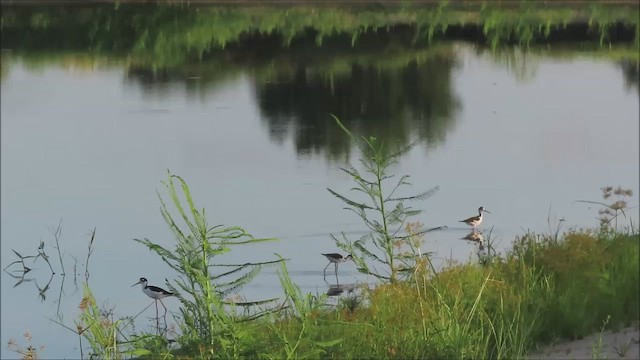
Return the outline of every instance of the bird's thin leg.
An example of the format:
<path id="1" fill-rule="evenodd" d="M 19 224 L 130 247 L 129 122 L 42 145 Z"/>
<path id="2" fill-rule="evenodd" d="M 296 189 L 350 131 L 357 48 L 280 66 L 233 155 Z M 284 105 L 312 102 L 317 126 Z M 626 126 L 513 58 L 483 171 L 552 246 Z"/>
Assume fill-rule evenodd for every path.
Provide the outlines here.
<path id="1" fill-rule="evenodd" d="M 325 279 L 326 277 L 326 270 L 331 263 L 330 261 L 324 269 L 323 272 Z"/>
<path id="2" fill-rule="evenodd" d="M 163 302 L 162 302 L 160 298 L 159 300 L 160 302 L 163 307 L 164 307 L 165 311 L 163 317 L 163 319 L 165 327 L 167 326 L 166 316 L 167 314 L 167 309 Z"/>
<path id="3" fill-rule="evenodd" d="M 335 265 L 335 274 L 337 278 L 338 265 L 340 264 L 336 262 Z"/>
<path id="4" fill-rule="evenodd" d="M 164 307 L 165 311 L 164 315 L 166 318 L 167 309 L 166 307 L 161 300 L 160 298 L 159 300 L 160 302 L 163 307 Z"/>

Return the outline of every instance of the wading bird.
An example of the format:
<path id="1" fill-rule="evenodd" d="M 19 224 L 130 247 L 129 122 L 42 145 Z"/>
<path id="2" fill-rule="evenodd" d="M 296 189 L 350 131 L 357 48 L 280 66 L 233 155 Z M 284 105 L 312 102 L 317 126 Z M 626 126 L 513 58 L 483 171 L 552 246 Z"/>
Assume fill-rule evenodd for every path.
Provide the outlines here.
<path id="1" fill-rule="evenodd" d="M 141 277 L 138 282 L 132 285 L 132 287 L 141 284 L 142 286 L 142 292 L 151 298 L 155 300 L 156 304 L 156 314 L 157 312 L 157 301 L 159 301 L 165 309 L 165 315 L 167 311 L 166 307 L 160 299 L 167 297 L 175 295 L 174 294 L 163 289 L 159 287 L 148 285 L 148 281 L 145 277 Z"/>
<path id="2" fill-rule="evenodd" d="M 491 213 L 483 207 L 482 206 L 478 208 L 479 215 L 468 218 L 464 220 L 459 221 L 465 223 L 468 225 L 473 227 L 474 229 L 482 223 L 483 219 L 483 213 L 486 212 Z"/>
<path id="3" fill-rule="evenodd" d="M 341 254 L 335 253 L 331 253 L 323 254 L 325 253 L 321 254 L 326 257 L 329 261 L 329 262 L 323 271 L 324 276 L 326 277 L 326 269 L 332 262 L 335 266 L 335 271 L 336 277 L 337 279 L 337 272 L 339 263 L 345 262 L 349 260 L 352 260 L 352 256 L 348 255 L 344 258 Z"/>

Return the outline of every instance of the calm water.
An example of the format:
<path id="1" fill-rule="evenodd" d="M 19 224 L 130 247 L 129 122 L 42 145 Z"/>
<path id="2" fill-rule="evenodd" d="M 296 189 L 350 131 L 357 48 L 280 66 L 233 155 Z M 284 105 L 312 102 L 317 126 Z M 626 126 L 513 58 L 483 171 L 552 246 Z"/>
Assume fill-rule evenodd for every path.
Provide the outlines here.
<path id="1" fill-rule="evenodd" d="M 397 174 L 409 173 L 417 193 L 439 184 L 441 192 L 416 206 L 426 211 L 417 219 L 428 226 L 449 225 L 449 230 L 428 235 L 424 251 L 434 251 L 439 265 L 448 259 L 474 261 L 475 247 L 461 239 L 469 231 L 457 221 L 473 215 L 480 204 L 491 210 L 481 228 L 491 229 L 498 248 L 505 250 L 515 236 L 527 230 L 549 231 L 548 214 L 553 228 L 561 218 L 578 227 L 596 225 L 597 209 L 573 202 L 580 199 L 600 200 L 600 186 L 619 185 L 635 190 L 630 206 L 636 206 L 639 177 L 639 103 L 637 82 L 615 61 L 576 56 L 558 57 L 521 53 L 516 63 L 458 44 L 441 57 L 388 70 L 357 64 L 323 77 L 311 65 L 277 66 L 266 80 L 251 71 L 235 71 L 210 83 L 199 73 L 157 76 L 113 66 L 82 66 L 55 61 L 35 68 L 8 56 L 3 61 L 1 116 L 2 267 L 16 259 L 10 248 L 25 254 L 35 253 L 40 240 L 45 241 L 47 253 L 54 255 L 52 230 L 62 218 L 61 248 L 68 276 L 54 275 L 44 301 L 37 294 L 49 281 L 50 270 L 42 261 L 27 278 L 36 279 L 13 288 L 16 280 L 2 273 L 2 358 L 15 357 L 5 346 L 11 337 L 26 346 L 22 333 L 32 331 L 34 346 L 46 345 L 42 357 L 79 357 L 77 336 L 48 320 L 61 312 L 65 324 L 72 327 L 82 295 L 81 283 L 90 230 L 96 227 L 95 251 L 90 260 L 90 283 L 98 302 L 113 305 L 118 315 L 135 315 L 151 301 L 132 285 L 142 275 L 158 286 L 175 275 L 156 257 L 131 239 L 146 237 L 172 248 L 172 238 L 161 217 L 156 189 L 165 196 L 161 183 L 168 169 L 186 179 L 199 206 L 206 208 L 211 224 L 240 225 L 258 237 L 278 237 L 280 241 L 241 249 L 229 257 L 229 261 L 270 260 L 275 252 L 291 259 L 288 265 L 294 279 L 305 291 L 326 292 L 336 278 L 321 276 L 326 261 L 319 253 L 337 251 L 328 234 L 344 231 L 358 236 L 365 228 L 326 188 L 346 192 L 352 184 L 339 167 L 359 157 L 327 114 L 336 113 L 361 134 L 374 133 L 400 145 L 421 137 L 427 139 L 395 168 Z M 268 269 L 243 294 L 249 301 L 281 295 L 276 269 Z M 352 264 L 341 265 L 340 284 L 371 280 L 358 275 Z M 139 329 L 149 329 L 152 308 L 135 321 Z M 73 284 L 73 257 L 77 257 L 78 286 Z M 177 300 L 165 300 L 171 312 L 177 310 Z M 631 211 L 637 224 L 638 210 Z"/>

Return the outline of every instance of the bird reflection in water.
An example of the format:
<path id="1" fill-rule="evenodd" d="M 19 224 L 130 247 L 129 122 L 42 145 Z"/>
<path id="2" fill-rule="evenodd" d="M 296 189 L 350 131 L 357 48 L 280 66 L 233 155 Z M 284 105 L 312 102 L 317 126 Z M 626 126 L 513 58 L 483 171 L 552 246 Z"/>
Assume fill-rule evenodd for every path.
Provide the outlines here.
<path id="1" fill-rule="evenodd" d="M 342 294 L 346 291 L 348 292 L 346 293 L 353 293 L 353 292 L 355 288 L 356 284 L 339 284 L 337 280 L 335 285 L 330 284 L 325 280 L 328 286 L 328 290 L 327 290 L 326 294 L 331 297 L 338 296 Z"/>
<path id="2" fill-rule="evenodd" d="M 474 230 L 468 234 L 464 237 L 460 239 L 470 241 L 476 243 L 481 251 L 483 250 L 485 246 L 484 241 L 484 237 L 481 232 Z"/>
<path id="3" fill-rule="evenodd" d="M 491 235 L 491 231 L 485 240 L 484 234 L 476 230 L 472 230 L 469 234 L 460 239 L 466 240 L 478 245 L 478 249 L 477 254 L 479 262 L 483 265 L 489 264 L 496 253 L 492 246 Z"/>

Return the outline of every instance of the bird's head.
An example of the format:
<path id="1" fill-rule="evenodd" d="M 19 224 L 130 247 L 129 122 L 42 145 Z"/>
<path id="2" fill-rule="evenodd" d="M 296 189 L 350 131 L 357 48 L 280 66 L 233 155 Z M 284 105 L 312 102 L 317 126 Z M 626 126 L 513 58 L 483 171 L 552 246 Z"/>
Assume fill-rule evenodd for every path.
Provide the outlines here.
<path id="1" fill-rule="evenodd" d="M 483 211 L 484 212 L 491 213 L 491 212 L 487 210 L 482 206 L 478 208 L 478 210 L 481 215 Z"/>
<path id="2" fill-rule="evenodd" d="M 143 284 L 141 285 L 146 286 L 147 282 L 148 282 L 146 278 L 142 277 L 141 277 L 138 282 L 132 285 L 132 287 L 137 285 L 139 284 Z"/>

